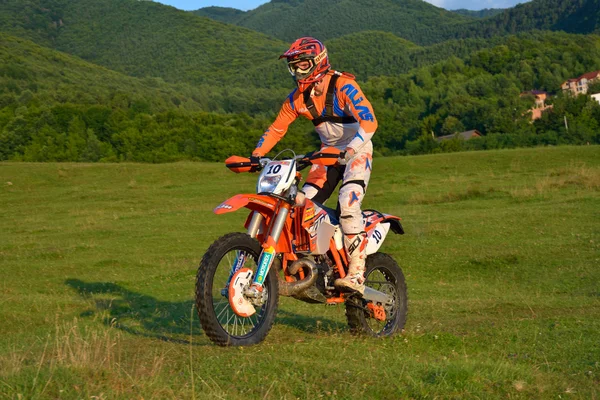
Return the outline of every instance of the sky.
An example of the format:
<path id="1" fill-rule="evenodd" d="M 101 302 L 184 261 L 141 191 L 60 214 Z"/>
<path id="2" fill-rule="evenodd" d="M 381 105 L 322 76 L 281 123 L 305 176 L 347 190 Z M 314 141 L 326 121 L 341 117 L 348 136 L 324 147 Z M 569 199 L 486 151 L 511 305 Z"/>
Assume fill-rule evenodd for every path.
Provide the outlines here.
<path id="1" fill-rule="evenodd" d="M 246 11 L 252 9 L 256 8 L 261 5 L 268 2 L 268 0 L 154 0 L 164 4 L 170 5 L 183 10 L 196 10 L 200 8 L 212 6 L 230 7 Z M 480 10 L 486 8 L 507 8 L 512 7 L 519 3 L 523 3 L 530 0 L 424 0 L 432 4 L 449 10 L 460 9 Z"/>

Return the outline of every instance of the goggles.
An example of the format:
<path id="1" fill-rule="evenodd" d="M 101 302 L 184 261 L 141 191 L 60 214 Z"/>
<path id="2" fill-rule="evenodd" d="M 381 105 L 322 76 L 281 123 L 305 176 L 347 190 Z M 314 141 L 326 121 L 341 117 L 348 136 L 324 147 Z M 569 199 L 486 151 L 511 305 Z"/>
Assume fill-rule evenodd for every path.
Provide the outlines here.
<path id="1" fill-rule="evenodd" d="M 288 62 L 288 69 L 291 74 L 292 75 L 299 79 L 303 78 L 308 77 L 315 67 L 314 58 L 305 58 L 303 59 L 299 59 L 293 60 Z"/>
<path id="2" fill-rule="evenodd" d="M 310 76 L 316 67 L 327 55 L 326 51 L 322 51 L 319 55 L 315 56 L 301 56 L 297 58 L 288 61 L 288 69 L 292 76 L 296 77 L 296 79 L 304 79 Z"/>

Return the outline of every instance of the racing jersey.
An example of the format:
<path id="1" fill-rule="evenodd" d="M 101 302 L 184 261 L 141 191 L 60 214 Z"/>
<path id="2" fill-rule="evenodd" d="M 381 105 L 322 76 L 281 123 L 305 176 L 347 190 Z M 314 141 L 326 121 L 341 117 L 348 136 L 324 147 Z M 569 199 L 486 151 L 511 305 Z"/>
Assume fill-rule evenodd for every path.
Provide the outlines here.
<path id="1" fill-rule="evenodd" d="M 348 146 L 358 153 L 363 146 L 369 143 L 377 128 L 377 122 L 372 107 L 352 75 L 343 72 L 337 80 L 334 91 L 333 110 L 333 115 L 339 117 L 352 116 L 357 121 L 352 123 L 346 123 L 326 121 L 319 124 L 315 128 L 320 137 L 322 143 L 326 146 L 333 146 L 344 151 Z M 313 116 L 309 111 L 305 103 L 303 94 L 296 89 L 290 93 L 273 124 L 267 129 L 259 141 L 253 153 L 262 157 L 271 150 L 286 133 L 290 124 L 299 116 L 303 116 L 308 119 L 313 120 Z M 324 78 L 323 93 L 317 96 L 312 93 L 311 97 L 318 115 L 325 115 L 325 104 L 327 89 L 332 76 L 336 72 L 330 71 Z"/>

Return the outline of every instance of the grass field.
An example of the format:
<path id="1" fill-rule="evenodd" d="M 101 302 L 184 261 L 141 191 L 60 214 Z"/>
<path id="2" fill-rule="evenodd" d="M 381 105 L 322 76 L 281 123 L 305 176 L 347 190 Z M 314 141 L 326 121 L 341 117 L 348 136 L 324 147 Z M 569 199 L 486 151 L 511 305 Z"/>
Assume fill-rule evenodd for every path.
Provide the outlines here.
<path id="1" fill-rule="evenodd" d="M 202 332 L 192 303 L 197 264 L 209 244 L 224 233 L 241 229 L 245 216 L 240 212 L 217 217 L 210 212 L 219 202 L 236 193 L 253 191 L 256 176 L 231 174 L 222 164 L 184 163 L 161 165 L 123 164 L 46 164 L 0 163 L 0 399 L 143 399 L 166 398 L 195 399 L 452 398 L 600 399 L 600 146 L 586 146 L 461 153 L 414 157 L 375 159 L 373 176 L 364 206 L 401 216 L 407 235 L 389 237 L 381 250 L 394 256 L 405 272 L 409 293 L 409 316 L 404 334 L 381 340 L 350 336 L 346 326 L 343 307 L 310 305 L 284 297 L 273 330 L 262 345 L 244 348 L 222 348 L 212 345 Z"/>

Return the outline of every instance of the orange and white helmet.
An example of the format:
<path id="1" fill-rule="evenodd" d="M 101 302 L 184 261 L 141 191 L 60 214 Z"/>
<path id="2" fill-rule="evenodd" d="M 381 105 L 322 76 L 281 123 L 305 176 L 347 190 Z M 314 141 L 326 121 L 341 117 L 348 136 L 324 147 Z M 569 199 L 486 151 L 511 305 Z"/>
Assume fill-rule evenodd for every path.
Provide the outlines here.
<path id="1" fill-rule="evenodd" d="M 330 64 L 328 58 L 327 51 L 324 45 L 317 39 L 310 37 L 303 37 L 296 40 L 285 53 L 280 56 L 280 58 L 286 58 L 288 63 L 288 68 L 295 80 L 301 93 L 313 83 L 322 79 L 330 69 Z M 298 67 L 298 64 L 304 61 L 309 61 L 309 67 L 302 69 Z"/>

